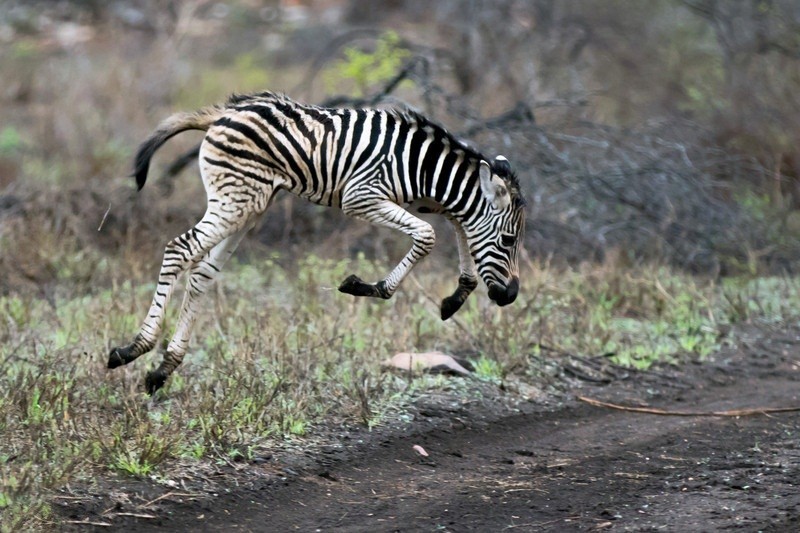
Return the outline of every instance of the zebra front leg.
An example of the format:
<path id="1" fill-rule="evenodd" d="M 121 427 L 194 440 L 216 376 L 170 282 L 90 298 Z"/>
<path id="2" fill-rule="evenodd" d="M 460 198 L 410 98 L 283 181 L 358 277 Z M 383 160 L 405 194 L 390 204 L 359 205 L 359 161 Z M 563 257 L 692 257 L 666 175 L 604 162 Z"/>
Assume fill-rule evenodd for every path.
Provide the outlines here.
<path id="1" fill-rule="evenodd" d="M 453 294 L 443 299 L 440 306 L 442 320 L 447 320 L 458 311 L 471 293 L 476 288 L 478 284 L 477 278 L 467 276 L 463 274 L 459 278 L 457 288 Z"/>
<path id="2" fill-rule="evenodd" d="M 457 288 L 453 294 L 443 299 L 441 303 L 441 319 L 446 320 L 459 310 L 468 297 L 478 284 L 477 272 L 474 260 L 470 252 L 468 243 L 465 232 L 459 222 L 455 218 L 448 217 L 454 228 L 456 233 L 459 258 L 459 262 L 460 274 Z"/>
<path id="3" fill-rule="evenodd" d="M 414 266 L 431 251 L 435 242 L 435 233 L 430 224 L 416 217 L 395 203 L 384 199 L 359 197 L 352 193 L 343 195 L 342 210 L 349 215 L 379 225 L 399 230 L 410 236 L 413 241 L 411 249 L 385 279 L 373 284 L 365 282 L 355 275 L 351 275 L 345 279 L 339 287 L 339 291 L 356 296 L 364 296 L 388 299 L 393 295 L 402 281 Z"/>
<path id="4" fill-rule="evenodd" d="M 198 308 L 203 296 L 225 264 L 234 252 L 249 228 L 249 226 L 226 238 L 207 253 L 205 257 L 193 266 L 187 282 L 187 286 L 176 329 L 159 366 L 146 374 L 145 383 L 147 392 L 152 395 L 163 386 L 167 379 L 182 362 L 187 350 Z"/>

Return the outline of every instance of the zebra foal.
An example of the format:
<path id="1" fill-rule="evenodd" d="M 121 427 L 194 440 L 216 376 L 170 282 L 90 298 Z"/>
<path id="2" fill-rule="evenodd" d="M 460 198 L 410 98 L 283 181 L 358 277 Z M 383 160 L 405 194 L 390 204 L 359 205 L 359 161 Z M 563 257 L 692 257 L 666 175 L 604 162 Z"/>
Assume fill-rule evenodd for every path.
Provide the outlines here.
<path id="1" fill-rule="evenodd" d="M 285 96 L 267 93 L 245 96 L 233 95 L 225 104 L 174 115 L 165 120 L 137 150 L 134 174 L 139 190 L 144 186 L 152 156 L 170 137 L 190 129 L 207 131 L 199 152 L 200 171 L 207 195 L 207 209 L 201 220 L 194 227 L 167 244 L 151 308 L 132 343 L 111 350 L 107 364 L 110 369 L 126 364 L 154 348 L 163 327 L 166 307 L 179 276 L 188 271 L 187 287 L 175 331 L 159 366 L 147 374 L 145 384 L 151 394 L 158 390 L 184 358 L 201 297 L 249 229 L 270 205 L 277 191 L 286 190 L 317 204 L 337 207 L 354 217 L 401 231 L 412 238 L 412 247 L 386 278 L 370 284 L 351 274 L 339 285 L 341 293 L 389 299 L 412 268 L 431 251 L 435 240 L 433 228 L 403 207 L 415 203 L 419 211 L 436 212 L 448 218 L 456 231 L 460 268 L 457 290 L 441 302 L 441 316 L 444 321 L 457 311 L 482 278 L 487 286 L 489 297 L 501 307 L 515 301 L 519 286 L 517 259 L 524 222 L 524 201 L 509 163 L 502 155 L 490 161 L 452 136 L 445 129 L 412 112 L 372 109 L 330 109 L 296 103 Z"/>

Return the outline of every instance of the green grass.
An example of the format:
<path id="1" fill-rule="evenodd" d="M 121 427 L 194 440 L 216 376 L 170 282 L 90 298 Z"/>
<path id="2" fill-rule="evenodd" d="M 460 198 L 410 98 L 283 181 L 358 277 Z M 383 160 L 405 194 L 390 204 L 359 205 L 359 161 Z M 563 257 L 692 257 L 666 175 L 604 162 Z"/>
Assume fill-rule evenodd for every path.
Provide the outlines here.
<path id="1" fill-rule="evenodd" d="M 143 376 L 160 358 L 155 352 L 115 372 L 105 368 L 108 349 L 131 340 L 148 308 L 155 281 L 154 232 L 174 236 L 203 204 L 199 180 L 181 182 L 180 204 L 175 197 L 136 206 L 128 173 L 135 144 L 169 113 L 221 101 L 231 92 L 291 88 L 306 78 L 306 65 L 271 67 L 266 54 L 221 49 L 214 62 L 185 53 L 163 54 L 176 47 L 174 36 L 165 35 L 137 49 L 125 39 L 118 40 L 135 53 L 122 64 L 120 50 L 103 44 L 87 55 L 51 52 L 32 37 L 17 38 L 0 63 L 29 87 L 31 94 L 9 95 L 0 134 L 0 158 L 17 177 L 8 193 L 38 198 L 20 221 L 9 215 L 0 226 L 0 317 L 0 531 L 13 531 L 50 526 L 49 497 L 56 488 L 104 477 L 159 479 L 177 465 L 248 459 L 284 443 L 310 443 L 328 426 L 345 423 L 371 428 L 408 422 L 408 404 L 431 391 L 468 396 L 477 394 L 474 381 L 440 376 L 414 377 L 381 371 L 380 362 L 398 351 L 453 351 L 472 354 L 482 392 L 503 385 L 550 383 L 560 353 L 610 356 L 618 364 L 644 369 L 657 362 L 707 358 L 723 341 L 723 325 L 757 320 L 776 325 L 796 320 L 800 306 L 799 280 L 779 278 L 736 278 L 717 284 L 663 268 L 619 268 L 612 264 L 560 270 L 539 264 L 524 265 L 519 301 L 501 310 L 489 302 L 482 287 L 453 319 L 439 321 L 438 301 L 457 285 L 455 263 L 444 268 L 427 261 L 390 301 L 357 300 L 336 292 L 336 286 L 350 272 L 376 280 L 392 266 L 364 260 L 330 260 L 310 255 L 295 265 L 269 257 L 231 263 L 207 299 L 207 311 L 199 320 L 186 362 L 153 401 L 142 393 Z M 371 51 L 347 48 L 341 60 L 329 63 L 319 76 L 329 91 L 366 93 L 390 79 L 410 56 L 396 35 L 386 32 Z M 758 221 L 767 213 L 768 197 L 756 195 L 737 199 Z M 174 325 L 181 294 L 175 295 L 167 318 Z M 111 214 L 102 233 L 96 232 L 108 205 Z M 755 257 L 739 271 L 757 272 Z M 159 154 L 158 166 L 169 161 L 168 152 Z M 689 98 L 701 104 L 704 95 L 691 93 Z M 543 346 L 556 348 L 542 359 Z M 777 226 L 784 240 L 793 236 Z"/>
<path id="2" fill-rule="evenodd" d="M 473 353 L 477 379 L 497 385 L 511 378 L 537 384 L 542 378 L 541 345 L 584 356 L 612 353 L 616 363 L 644 368 L 658 361 L 677 361 L 688 355 L 701 359 L 719 347 L 721 325 L 755 319 L 776 323 L 795 319 L 800 300 L 797 280 L 773 278 L 730 280 L 718 285 L 660 268 L 621 271 L 603 266 L 563 271 L 530 264 L 523 269 L 523 289 L 516 304 L 502 309 L 493 306 L 480 288 L 453 320 L 439 321 L 437 303 L 456 283 L 455 271 L 448 275 L 428 264 L 390 301 L 356 299 L 338 293 L 334 287 L 351 271 L 375 279 L 388 267 L 364 260 L 338 261 L 310 256 L 292 268 L 283 268 L 270 259 L 231 263 L 208 298 L 208 311 L 200 317 L 187 360 L 152 402 L 142 392 L 142 376 L 161 356 L 151 353 L 123 369 L 105 370 L 107 349 L 132 337 L 149 303 L 153 282 L 114 282 L 89 292 L 87 284 L 60 283 L 49 300 L 33 294 L 12 294 L 0 298 L 0 389 L 10 393 L 0 400 L 0 509 L 4 530 L 41 525 L 48 515 L 48 490 L 100 475 L 152 477 L 174 462 L 246 459 L 285 440 L 311 439 L 320 425 L 346 422 L 371 427 L 404 420 L 404 407 L 418 395 L 462 382 L 450 392 L 470 395 L 470 383 L 459 378 L 413 377 L 381 372 L 380 362 L 396 352 L 433 349 Z M 122 268 L 108 257 L 98 275 Z M 168 317 L 173 324 L 180 295 L 176 295 Z"/>

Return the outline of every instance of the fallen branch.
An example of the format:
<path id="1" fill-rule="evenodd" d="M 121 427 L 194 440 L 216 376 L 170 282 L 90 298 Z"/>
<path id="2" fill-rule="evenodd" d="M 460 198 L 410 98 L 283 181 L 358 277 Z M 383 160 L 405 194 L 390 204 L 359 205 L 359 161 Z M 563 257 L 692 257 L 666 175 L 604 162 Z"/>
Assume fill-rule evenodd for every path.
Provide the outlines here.
<path id="1" fill-rule="evenodd" d="M 591 405 L 626 411 L 667 416 L 700 417 L 706 416 L 717 417 L 735 417 L 774 413 L 793 412 L 800 411 L 800 407 L 763 408 L 740 409 L 721 411 L 670 411 L 654 408 L 627 406 L 615 404 L 581 396 L 577 396 L 578 400 L 582 401 Z"/>
<path id="2" fill-rule="evenodd" d="M 197 498 L 201 496 L 200 494 L 185 493 L 175 492 L 168 492 L 158 497 L 143 504 L 137 506 L 138 509 L 142 509 L 146 508 L 163 499 L 171 497 L 182 497 Z"/>
<path id="3" fill-rule="evenodd" d="M 121 516 L 138 518 L 147 519 L 154 519 L 158 518 L 157 516 L 149 514 L 136 513 L 124 512 L 115 513 L 115 516 Z"/>
<path id="4" fill-rule="evenodd" d="M 100 522 L 90 521 L 88 519 L 84 520 L 68 520 L 64 523 L 79 525 L 85 525 L 97 527 L 112 527 L 113 524 L 105 522 Z"/>

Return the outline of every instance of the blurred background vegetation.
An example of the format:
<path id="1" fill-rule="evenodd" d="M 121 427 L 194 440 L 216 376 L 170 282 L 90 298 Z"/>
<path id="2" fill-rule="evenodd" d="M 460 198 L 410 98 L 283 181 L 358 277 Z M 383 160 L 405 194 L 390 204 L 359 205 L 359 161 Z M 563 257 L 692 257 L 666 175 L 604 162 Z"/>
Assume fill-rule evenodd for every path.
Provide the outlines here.
<path id="1" fill-rule="evenodd" d="M 461 402 L 529 400 L 560 391 L 586 375 L 617 376 L 620 365 L 628 369 L 708 357 L 732 337 L 729 326 L 758 320 L 780 327 L 797 320 L 800 303 L 797 276 L 800 240 L 800 4 L 794 0 L 328 0 L 310 1 L 104 0 L 0 0 L 0 388 L 0 464 L 0 531 L 54 526 L 53 491 L 74 491 L 115 475 L 202 485 L 194 470 L 262 457 L 311 434 L 333 439 L 339 427 L 408 423 L 409 405 L 426 394 L 453 395 Z M 105 371 L 106 350 L 130 339 L 147 309 L 165 243 L 197 222 L 206 203 L 195 161 L 180 159 L 203 138 L 197 131 L 176 137 L 157 154 L 148 186 L 138 193 L 130 175 L 133 152 L 168 114 L 222 101 L 232 92 L 281 91 L 296 99 L 318 104 L 413 106 L 490 156 L 505 154 L 516 169 L 529 202 L 520 298 L 512 307 L 497 309 L 480 288 L 458 315 L 443 323 L 438 318 L 438 303 L 457 283 L 457 256 L 451 227 L 434 217 L 438 246 L 389 302 L 354 300 L 333 289 L 350 272 L 377 279 L 408 250 L 408 239 L 284 194 L 249 235 L 209 296 L 186 362 L 154 401 L 142 402 L 141 379 L 157 353 L 115 372 Z M 433 349 L 459 353 L 474 361 L 475 380 L 382 373 L 379 362 L 396 352 Z M 179 295 L 167 315 L 173 324 Z"/>
<path id="2" fill-rule="evenodd" d="M 646 3 L 626 0 L 374 1 L 72 1 L 5 1 L 0 4 L 0 68 L 2 74 L 0 138 L 0 291 L 41 290 L 60 278 L 102 279 L 102 259 L 118 252 L 158 258 L 165 239 L 180 233 L 201 215 L 204 199 L 194 163 L 186 176 L 159 179 L 137 196 L 127 175 L 133 150 L 167 114 L 223 100 L 230 93 L 271 89 L 313 103 L 411 105 L 448 126 L 488 154 L 504 153 L 519 171 L 531 205 L 525 246 L 530 256 L 573 264 L 613 257 L 629 264 L 655 260 L 711 276 L 794 271 L 800 251 L 800 124 L 800 102 L 796 91 L 800 74 L 800 5 L 791 0 L 653 0 Z M 399 255 L 407 245 L 403 239 L 285 197 L 264 219 L 247 246 L 272 251 L 316 250 L 323 256 L 341 257 L 364 251 L 377 257 Z M 199 139 L 188 134 L 160 153 L 155 174 Z M 452 257 L 456 251 L 445 245 L 439 257 Z"/>

